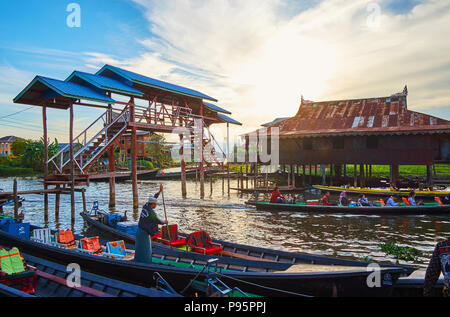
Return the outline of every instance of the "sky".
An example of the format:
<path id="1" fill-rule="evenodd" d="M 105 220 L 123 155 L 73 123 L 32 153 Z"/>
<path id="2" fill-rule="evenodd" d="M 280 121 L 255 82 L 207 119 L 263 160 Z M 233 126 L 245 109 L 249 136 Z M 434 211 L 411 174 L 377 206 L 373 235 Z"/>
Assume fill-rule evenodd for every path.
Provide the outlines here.
<path id="1" fill-rule="evenodd" d="M 76 1 L 54 0 L 0 1 L 0 136 L 11 135 L 36 139 L 42 136 L 41 108 L 13 104 L 12 100 L 37 74 L 64 80 L 74 70 L 95 72 L 106 63 L 200 91 L 219 100 L 218 105 L 232 112 L 232 117 L 243 123 L 243 127 L 232 127 L 231 132 L 234 138 L 278 117 L 293 117 L 298 109 L 301 97 L 315 101 L 387 96 L 402 91 L 404 86 L 409 85 L 408 108 L 450 120 L 450 2 L 430 0 L 383 0 L 377 1 L 355 0 L 274 0 L 268 1 L 258 0 L 173 0 L 80 0 Z M 68 137 L 68 111 L 49 110 L 49 136 L 64 143 Z M 100 114 L 101 110 L 75 109 L 75 131 L 82 131 Z M 68 27 L 68 6 L 76 2 L 80 10 L 80 27 Z M 212 130 L 218 140 L 225 136 L 225 125 L 218 125 Z"/>

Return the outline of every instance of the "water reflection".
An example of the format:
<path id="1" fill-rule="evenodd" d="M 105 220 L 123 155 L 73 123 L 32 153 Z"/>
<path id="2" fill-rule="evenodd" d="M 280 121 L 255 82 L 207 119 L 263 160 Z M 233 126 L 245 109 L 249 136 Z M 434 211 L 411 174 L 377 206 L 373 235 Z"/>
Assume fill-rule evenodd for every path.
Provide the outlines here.
<path id="1" fill-rule="evenodd" d="M 420 215 L 404 216 L 352 215 L 257 211 L 244 205 L 249 196 L 232 192 L 230 197 L 222 191 L 222 181 L 218 180 L 213 183 L 213 191 L 208 193 L 209 184 L 205 184 L 206 196 L 204 200 L 199 199 L 199 182 L 187 181 L 188 198 L 181 197 L 181 186 L 179 181 L 163 181 L 165 188 L 165 196 L 167 215 L 170 223 L 178 223 L 181 231 L 186 232 L 206 229 L 214 238 L 257 246 L 347 258 L 358 259 L 368 256 L 378 261 L 393 261 L 380 250 L 379 244 L 388 241 L 392 241 L 403 246 L 409 246 L 425 251 L 425 256 L 419 259 L 419 265 L 426 266 L 437 239 L 447 238 L 450 234 L 450 216 L 426 216 Z M 70 212 L 70 195 L 61 195 L 59 218 L 55 214 L 55 195 L 49 195 L 49 210 L 48 221 L 44 221 L 43 208 L 43 195 L 28 195 L 23 205 L 27 221 L 40 225 L 47 225 L 51 228 L 72 228 L 78 233 L 86 233 L 87 228 L 78 213 L 72 224 Z M 116 188 L 116 208 L 120 213 L 128 209 L 128 217 L 137 220 L 140 212 L 132 210 L 132 191 L 130 183 L 117 183 Z M 93 201 L 98 201 L 101 209 L 107 209 L 109 201 L 109 185 L 105 183 L 92 183 L 85 193 L 89 210 Z M 140 207 L 144 204 L 148 198 L 158 191 L 159 183 L 153 182 L 140 182 L 138 187 L 140 196 Z M 42 183 L 35 179 L 22 179 L 17 181 L 19 190 L 37 189 L 42 187 Z M 12 179 L 0 179 L 0 188 L 8 191 L 12 189 Z M 77 213 L 82 211 L 82 201 L 81 194 L 75 193 Z M 164 218 L 163 206 L 159 204 L 157 211 L 160 218 Z M 317 194 L 305 194 L 305 199 L 318 198 Z M 12 214 L 12 207 L 7 207 L 4 214 Z"/>

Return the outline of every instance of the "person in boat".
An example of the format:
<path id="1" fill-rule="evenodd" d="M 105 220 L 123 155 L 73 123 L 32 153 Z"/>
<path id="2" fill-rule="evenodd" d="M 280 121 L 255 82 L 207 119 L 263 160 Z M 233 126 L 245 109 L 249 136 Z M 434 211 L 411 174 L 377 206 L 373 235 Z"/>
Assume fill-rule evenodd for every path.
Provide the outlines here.
<path id="1" fill-rule="evenodd" d="M 275 186 L 274 191 L 273 191 L 271 196 L 270 203 L 283 203 L 283 202 L 285 199 L 285 197 L 281 195 L 281 193 L 279 191 L 278 186 Z"/>
<path id="2" fill-rule="evenodd" d="M 151 239 L 158 231 L 158 225 L 168 224 L 167 221 L 163 221 L 159 219 L 154 210 L 157 206 L 157 199 L 163 190 L 163 186 L 160 184 L 160 191 L 153 196 L 149 197 L 148 201 L 143 207 L 140 216 L 138 224 L 138 229 L 136 234 L 135 251 L 135 257 L 133 261 L 143 263 L 152 263 L 152 250 Z"/>
<path id="3" fill-rule="evenodd" d="M 424 296 L 427 297 L 433 296 L 433 289 L 441 274 L 442 273 L 444 277 L 443 297 L 450 297 L 450 237 L 447 240 L 439 242 L 436 246 L 433 253 L 428 266 L 427 269 L 424 282 Z"/>
<path id="4" fill-rule="evenodd" d="M 343 206 L 348 206 L 349 202 L 349 200 L 347 198 L 346 193 L 347 195 L 346 191 L 342 191 L 344 192 L 341 192 L 339 199 L 340 204 Z"/>
<path id="5" fill-rule="evenodd" d="M 364 194 L 361 194 L 359 197 L 358 202 L 360 205 L 361 206 L 372 206 L 372 204 L 370 204 L 368 200 Z"/>
<path id="6" fill-rule="evenodd" d="M 422 201 L 416 202 L 415 198 L 416 194 L 415 191 L 411 191 L 409 195 L 408 196 L 408 204 L 409 202 L 410 206 L 414 206 L 423 205 L 423 202 Z"/>
<path id="7" fill-rule="evenodd" d="M 393 195 L 391 195 L 387 201 L 386 204 L 386 206 L 391 207 L 395 207 L 400 205 L 395 201 L 395 196 Z"/>
<path id="8" fill-rule="evenodd" d="M 450 193 L 446 195 L 442 201 L 443 204 L 446 205 L 450 205 Z"/>
<path id="9" fill-rule="evenodd" d="M 329 203 L 330 192 L 328 192 L 330 191 L 326 192 L 322 199 L 320 201 L 322 205 L 327 206 L 331 205 L 330 201 Z"/>

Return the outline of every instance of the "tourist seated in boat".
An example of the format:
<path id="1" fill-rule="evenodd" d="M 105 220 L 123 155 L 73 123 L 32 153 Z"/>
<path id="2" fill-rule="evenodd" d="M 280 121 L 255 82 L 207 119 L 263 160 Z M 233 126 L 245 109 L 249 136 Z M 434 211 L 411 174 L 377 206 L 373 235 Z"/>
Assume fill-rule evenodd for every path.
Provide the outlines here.
<path id="1" fill-rule="evenodd" d="M 443 297 L 450 297 L 450 237 L 447 240 L 439 242 L 436 246 L 433 253 L 425 274 L 424 287 L 423 293 L 425 297 L 429 297 L 434 296 L 434 289 L 436 284 L 442 272 L 444 278 Z"/>
<path id="2" fill-rule="evenodd" d="M 422 201 L 416 202 L 415 198 L 416 194 L 415 191 L 411 191 L 409 194 L 407 201 L 409 206 L 412 206 L 423 205 L 423 203 Z"/>
<path id="3" fill-rule="evenodd" d="M 349 201 L 346 194 L 347 194 L 346 191 L 342 191 L 339 198 L 339 202 L 341 206 L 347 206 L 349 205 Z"/>
<path id="4" fill-rule="evenodd" d="M 369 203 L 369 202 L 365 195 L 363 194 L 362 193 L 359 197 L 358 202 L 360 206 L 373 206 L 373 204 Z"/>
<path id="5" fill-rule="evenodd" d="M 163 190 L 163 186 L 160 184 L 160 191 L 153 196 L 149 197 L 148 201 L 143 207 L 140 216 L 138 224 L 138 229 L 136 234 L 135 251 L 135 257 L 133 261 L 143 263 L 152 263 L 152 250 L 151 241 L 150 237 L 152 237 L 159 232 L 158 227 L 159 224 L 163 225 L 164 224 L 168 225 L 168 222 L 160 220 L 154 210 L 157 206 L 157 199 Z"/>
<path id="6" fill-rule="evenodd" d="M 393 195 L 392 194 L 386 202 L 386 206 L 391 207 L 395 207 L 399 206 L 399 202 L 398 204 L 395 200 L 395 196 Z"/>
<path id="7" fill-rule="evenodd" d="M 281 193 L 279 191 L 278 186 L 275 186 L 274 191 L 273 191 L 271 196 L 270 203 L 283 203 L 285 199 L 285 197 L 281 195 Z"/>
<path id="8" fill-rule="evenodd" d="M 325 194 L 320 201 L 322 206 L 328 206 L 332 204 L 329 201 L 330 193 L 329 191 L 325 193 Z"/>

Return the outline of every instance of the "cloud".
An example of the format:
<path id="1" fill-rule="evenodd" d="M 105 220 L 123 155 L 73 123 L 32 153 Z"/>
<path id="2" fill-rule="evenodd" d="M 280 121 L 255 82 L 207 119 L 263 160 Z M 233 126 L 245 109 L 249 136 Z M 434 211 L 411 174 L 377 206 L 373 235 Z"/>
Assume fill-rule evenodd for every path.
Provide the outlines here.
<path id="1" fill-rule="evenodd" d="M 219 99 L 219 105 L 233 112 L 232 117 L 244 123 L 244 127 L 232 129 L 234 135 L 257 128 L 261 124 L 278 117 L 293 116 L 296 112 L 302 95 L 311 100 L 322 100 L 385 96 L 401 91 L 406 83 L 410 91 L 409 108 L 424 111 L 450 105 L 448 90 L 450 83 L 450 41 L 450 2 L 434 0 L 425 1 L 409 0 L 395 1 L 332 0 L 305 2 L 281 0 L 269 1 L 245 0 L 174 1 L 134 0 L 142 10 L 152 37 L 135 39 L 146 51 L 130 58 L 119 58 L 104 52 L 86 52 L 76 57 L 88 69 L 94 70 L 106 63 L 117 65 L 143 74 L 198 90 Z M 55 57 L 67 58 L 71 56 L 59 51 L 45 51 Z M 222 126 L 213 129 L 219 140 L 226 134 Z"/>
<path id="2" fill-rule="evenodd" d="M 402 90 L 404 85 L 408 83 L 410 92 L 409 102 L 410 108 L 426 109 L 432 107 L 450 105 L 450 97 L 446 92 L 450 84 L 449 57 L 450 42 L 445 40 L 450 34 L 450 5 L 443 1 L 404 1 L 394 6 L 392 1 L 369 2 L 365 0 L 347 1 L 340 0 L 324 1 L 287 16 L 281 13 L 286 7 L 286 1 L 169 1 L 133 0 L 142 6 L 153 37 L 139 40 L 150 52 L 126 61 L 126 66 L 152 76 L 159 77 L 200 90 L 219 99 L 219 103 L 233 112 L 233 116 L 246 125 L 237 131 L 250 130 L 277 117 L 295 115 L 302 94 L 308 99 L 319 100 L 385 96 Z M 372 10 L 374 4 L 379 3 L 379 10 Z"/>

